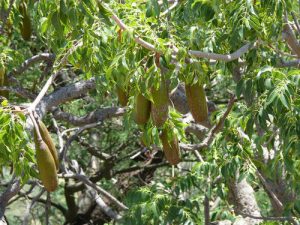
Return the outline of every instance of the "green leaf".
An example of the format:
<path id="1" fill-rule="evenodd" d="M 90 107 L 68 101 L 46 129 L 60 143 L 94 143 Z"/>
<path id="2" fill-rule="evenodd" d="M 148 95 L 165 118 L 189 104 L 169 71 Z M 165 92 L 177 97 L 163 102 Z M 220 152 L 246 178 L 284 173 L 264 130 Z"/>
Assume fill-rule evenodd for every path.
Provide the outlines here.
<path id="1" fill-rule="evenodd" d="M 280 94 L 279 97 L 279 98 L 281 102 L 287 110 L 288 108 L 289 110 L 289 106 L 288 101 L 285 95 L 284 94 Z"/>

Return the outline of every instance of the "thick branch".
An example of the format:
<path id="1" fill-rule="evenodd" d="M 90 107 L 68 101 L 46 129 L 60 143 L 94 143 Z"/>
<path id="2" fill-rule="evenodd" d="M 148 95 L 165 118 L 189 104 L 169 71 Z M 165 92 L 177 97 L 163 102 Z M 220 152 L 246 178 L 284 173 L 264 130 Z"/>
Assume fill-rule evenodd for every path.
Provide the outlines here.
<path id="1" fill-rule="evenodd" d="M 229 183 L 229 188 L 231 197 L 235 207 L 235 213 L 240 214 L 244 213 L 254 215 L 259 217 L 261 216 L 259 207 L 258 206 L 255 197 L 253 188 L 249 184 L 246 180 L 247 179 L 243 179 L 239 182 L 237 176 L 234 180 L 233 178 Z M 244 218 L 248 225 L 249 224 L 257 224 L 262 221 L 258 219 L 248 218 Z"/>
<path id="2" fill-rule="evenodd" d="M 298 57 L 300 57 L 300 45 L 297 40 L 290 25 L 287 23 L 283 26 L 283 30 L 282 35 L 284 40 L 285 40 L 292 51 L 293 53 L 297 54 Z"/>
<path id="3" fill-rule="evenodd" d="M 9 200 L 18 193 L 21 188 L 20 181 L 21 180 L 17 179 L 13 178 L 12 180 L 5 191 L 1 194 L 0 199 L 0 222 L 1 220 L 5 221 L 4 218 L 4 214 L 6 206 Z"/>
<path id="4" fill-rule="evenodd" d="M 91 90 L 92 90 L 96 87 L 95 78 L 91 78 L 91 79 L 84 81 L 80 81 L 74 84 L 64 87 L 61 88 L 47 96 L 43 98 L 41 102 L 37 105 L 37 113 L 38 111 L 39 116 L 42 116 L 53 107 L 79 97 L 84 94 Z"/>

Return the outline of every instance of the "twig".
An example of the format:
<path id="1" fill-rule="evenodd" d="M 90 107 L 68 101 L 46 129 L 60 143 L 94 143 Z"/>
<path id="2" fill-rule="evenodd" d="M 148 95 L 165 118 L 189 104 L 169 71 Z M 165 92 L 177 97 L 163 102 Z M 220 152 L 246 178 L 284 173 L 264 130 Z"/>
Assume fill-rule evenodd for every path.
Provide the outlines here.
<path id="1" fill-rule="evenodd" d="M 276 203 L 277 207 L 281 209 L 282 211 L 283 209 L 283 204 L 281 202 L 272 190 L 271 188 L 268 184 L 265 179 L 257 169 L 256 172 L 256 173 L 258 177 L 261 181 L 263 185 L 270 195 L 275 203 Z"/>
<path id="2" fill-rule="evenodd" d="M 95 200 L 97 204 L 103 212 L 111 218 L 115 220 L 117 220 L 121 219 L 121 216 L 106 204 L 103 199 L 99 196 L 95 190 L 88 186 L 88 188 L 90 191 L 90 193 Z"/>
<path id="3" fill-rule="evenodd" d="M 114 175 L 125 173 L 133 172 L 134 171 L 147 169 L 158 168 L 166 166 L 169 166 L 169 163 L 162 162 L 160 163 L 147 165 L 141 166 L 135 166 L 120 170 L 114 172 Z"/>
<path id="4" fill-rule="evenodd" d="M 237 59 L 240 58 L 240 57 L 251 49 L 256 47 L 259 44 L 257 43 L 248 43 L 246 44 L 234 52 L 230 54 L 223 54 L 211 53 L 193 50 L 189 50 L 188 53 L 192 56 L 199 58 L 203 58 L 210 59 L 218 61 L 222 61 L 229 62 Z"/>
<path id="5" fill-rule="evenodd" d="M 57 119 L 63 120 L 68 122 L 76 126 L 80 126 L 97 122 L 112 118 L 121 116 L 125 114 L 126 110 L 125 108 L 111 107 L 109 108 L 105 108 L 96 110 L 85 115 L 81 117 L 75 116 L 71 114 L 62 111 L 58 109 L 54 110 L 53 113 L 54 117 Z"/>
<path id="6" fill-rule="evenodd" d="M 51 85 L 55 78 L 58 74 L 60 72 L 55 72 L 57 73 L 52 74 L 49 78 L 44 86 L 37 97 L 36 98 L 33 103 L 31 103 L 30 107 L 28 107 L 27 111 L 31 112 L 35 111 L 36 107 L 42 99 Z"/>
<path id="7" fill-rule="evenodd" d="M 61 213 L 65 216 L 67 212 L 66 208 L 65 208 L 61 205 L 57 203 L 50 201 L 51 206 L 52 206 L 61 211 Z M 47 204 L 47 199 L 38 198 L 36 201 L 43 204 Z M 19 193 L 20 198 L 21 197 L 25 197 L 31 200 L 34 198 L 29 196 L 28 196 L 24 193 Z"/>
<path id="8" fill-rule="evenodd" d="M 294 12 L 292 10 L 291 14 L 295 23 L 297 30 L 298 34 L 300 34 L 300 28 L 299 23 L 296 17 Z"/>
<path id="9" fill-rule="evenodd" d="M 30 212 L 33 207 L 38 200 L 42 196 L 45 191 L 46 190 L 43 190 L 39 193 L 33 198 L 32 199 L 31 203 L 30 203 L 26 209 L 26 210 L 24 214 L 22 225 L 27 225 L 29 222 L 29 218 Z M 25 195 L 27 196 L 27 192 Z"/>
<path id="10" fill-rule="evenodd" d="M 9 91 L 10 93 L 14 93 L 20 97 L 26 98 L 32 100 L 36 97 L 36 95 L 21 87 L 17 86 L 18 87 L 5 86 L 1 86 L 0 89 L 0 91 Z"/>
<path id="11" fill-rule="evenodd" d="M 39 94 L 34 101 L 30 106 L 28 109 L 29 113 L 31 111 L 35 111 L 36 107 L 42 99 L 51 85 L 55 78 L 59 73 L 59 69 L 64 66 L 67 62 L 67 57 L 79 47 L 82 46 L 83 42 L 81 41 L 79 41 L 73 45 L 62 58 L 56 66 L 56 68 L 57 72 L 56 72 L 50 76 L 46 83 L 42 89 Z"/>
<path id="12" fill-rule="evenodd" d="M 126 206 L 109 193 L 92 182 L 84 175 L 80 174 L 72 174 L 68 173 L 70 174 L 64 174 L 60 175 L 60 177 L 65 178 L 70 178 L 77 179 L 81 181 L 87 185 L 93 188 L 101 194 L 117 205 L 120 209 L 125 210 L 126 210 L 129 208 Z"/>
<path id="13" fill-rule="evenodd" d="M 85 143 L 84 141 L 79 138 L 78 137 L 78 142 L 83 146 L 84 146 L 89 153 L 94 156 L 100 159 L 105 160 L 109 160 L 112 156 L 99 150 L 95 147 L 89 144 L 90 143 Z"/>
<path id="14" fill-rule="evenodd" d="M 14 76 L 22 74 L 25 71 L 36 63 L 40 62 L 41 61 L 53 62 L 55 58 L 55 54 L 47 53 L 41 53 L 39 54 L 34 56 L 24 61 L 20 67 L 16 69 L 15 69 L 8 74 L 8 76 Z"/>
<path id="15" fill-rule="evenodd" d="M 31 119 L 34 126 L 34 128 L 37 134 L 37 140 L 40 144 L 43 140 L 40 132 L 39 126 L 36 120 L 33 115 L 33 112 L 30 111 L 29 113 L 30 119 Z"/>
<path id="16" fill-rule="evenodd" d="M 166 10 L 162 13 L 161 12 L 161 16 L 165 16 L 167 14 L 178 5 L 178 0 L 175 0 L 173 4 Z"/>
<path id="17" fill-rule="evenodd" d="M 180 144 L 181 149 L 188 151 L 202 150 L 202 149 L 206 148 L 211 144 L 213 140 L 215 135 L 223 128 L 225 119 L 226 119 L 230 112 L 234 104 L 235 100 L 235 96 L 233 95 L 228 103 L 227 108 L 224 114 L 217 124 L 211 129 L 208 136 L 204 139 L 202 143 L 198 144 L 191 145 L 189 144 Z"/>
<path id="18" fill-rule="evenodd" d="M 45 215 L 46 225 L 49 225 L 50 207 L 51 207 L 51 199 L 50 192 L 47 192 L 47 198 L 45 206 Z"/>
<path id="19" fill-rule="evenodd" d="M 102 124 L 102 122 L 98 122 L 96 123 L 88 124 L 84 126 L 78 128 L 76 132 L 68 139 L 61 152 L 59 158 L 61 162 L 62 170 L 62 171 L 66 172 L 65 163 L 67 155 L 67 151 L 72 142 L 77 139 L 78 135 L 84 131 L 84 130 L 96 127 Z"/>
<path id="20" fill-rule="evenodd" d="M 294 58 L 298 58 L 298 56 L 297 55 L 293 55 L 282 51 L 279 49 L 274 47 L 270 44 L 268 44 L 268 48 L 269 47 L 278 53 L 282 56 L 284 56 Z"/>
<path id="21" fill-rule="evenodd" d="M 63 136 L 59 129 L 59 127 L 55 119 L 53 117 L 52 119 L 53 123 L 56 130 L 57 136 L 58 134 L 58 138 L 60 149 L 59 153 L 60 152 L 61 152 L 64 146 Z"/>
<path id="22" fill-rule="evenodd" d="M 282 59 L 281 60 L 278 64 L 279 67 L 294 67 L 299 68 L 300 66 L 300 59 L 288 61 L 286 61 Z"/>
<path id="23" fill-rule="evenodd" d="M 210 221 L 210 211 L 209 200 L 206 194 L 205 193 L 204 202 L 204 213 L 205 221 L 205 225 L 209 225 L 211 224 Z"/>

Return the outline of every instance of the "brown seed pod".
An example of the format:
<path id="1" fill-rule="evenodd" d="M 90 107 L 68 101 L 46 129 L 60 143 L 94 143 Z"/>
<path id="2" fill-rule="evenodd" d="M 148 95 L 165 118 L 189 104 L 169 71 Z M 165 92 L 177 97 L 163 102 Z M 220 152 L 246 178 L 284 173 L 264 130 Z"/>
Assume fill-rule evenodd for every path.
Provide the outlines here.
<path id="1" fill-rule="evenodd" d="M 28 15 L 27 6 L 24 1 L 22 1 L 19 6 L 19 10 L 21 15 L 22 15 L 22 18 L 20 26 L 21 34 L 22 36 L 25 41 L 29 41 L 31 37 L 32 32 L 32 28 L 30 16 Z"/>
<path id="2" fill-rule="evenodd" d="M 158 89 L 152 88 L 151 92 L 152 94 L 153 99 L 153 103 L 151 107 L 151 115 L 153 122 L 155 126 L 159 127 L 163 126 L 163 125 L 168 118 L 169 114 L 169 101 L 168 90 L 166 85 L 163 81 Z"/>
<path id="3" fill-rule="evenodd" d="M 119 102 L 123 108 L 124 107 L 128 104 L 128 95 L 125 90 L 121 88 L 118 85 L 116 89 Z"/>
<path id="4" fill-rule="evenodd" d="M 205 92 L 202 84 L 201 84 L 195 83 L 197 84 L 188 85 L 190 84 L 185 84 L 186 95 L 189 107 L 192 115 L 196 123 L 200 123 L 204 122 L 208 120 L 208 110 L 207 105 Z"/>
<path id="5" fill-rule="evenodd" d="M 37 164 L 39 172 L 39 177 L 41 180 L 44 186 L 47 191 L 51 192 L 55 191 L 58 185 L 58 180 L 57 176 L 55 163 L 52 155 L 46 143 L 42 140 L 38 141 L 35 137 L 36 152 L 36 156 Z"/>
<path id="6" fill-rule="evenodd" d="M 47 128 L 43 122 L 42 121 L 38 121 L 38 124 L 41 136 L 43 140 L 47 145 L 54 160 L 56 168 L 56 170 L 59 170 L 59 161 L 57 151 L 54 143 L 51 137 Z M 36 140 L 37 139 L 37 135 L 35 130 L 34 135 Z"/>
<path id="7" fill-rule="evenodd" d="M 181 161 L 180 156 L 180 152 L 179 143 L 177 137 L 173 135 L 172 140 L 168 140 L 168 133 L 166 129 L 164 129 L 160 135 L 160 137 L 163 147 L 164 154 L 168 162 L 172 165 L 176 165 Z"/>
<path id="8" fill-rule="evenodd" d="M 140 93 L 138 93 L 135 98 L 134 115 L 133 113 L 135 122 L 139 125 L 143 125 L 147 123 L 149 119 L 150 115 L 151 106 L 151 102 L 147 99 Z"/>

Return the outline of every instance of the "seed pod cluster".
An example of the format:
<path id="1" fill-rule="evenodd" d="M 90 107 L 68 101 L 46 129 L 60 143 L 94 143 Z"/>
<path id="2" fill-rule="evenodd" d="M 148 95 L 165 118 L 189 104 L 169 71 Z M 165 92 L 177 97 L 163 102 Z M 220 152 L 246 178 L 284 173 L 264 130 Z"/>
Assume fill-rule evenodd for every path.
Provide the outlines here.
<path id="1" fill-rule="evenodd" d="M 134 120 L 138 125 L 145 125 L 148 121 L 151 115 L 152 122 L 157 128 L 161 128 L 162 131 L 159 137 L 161 141 L 163 147 L 163 151 L 166 158 L 168 162 L 172 165 L 177 165 L 180 161 L 180 150 L 178 138 L 174 134 L 170 140 L 168 137 L 168 132 L 172 132 L 165 127 L 165 123 L 169 116 L 169 95 L 167 86 L 165 82 L 161 82 L 159 88 L 154 88 L 154 87 L 150 90 L 153 100 L 152 102 L 145 97 L 142 93 L 138 93 L 135 97 L 134 108 L 133 114 Z M 141 143 L 145 146 L 145 141 L 141 138 Z"/>
<path id="2" fill-rule="evenodd" d="M 56 149 L 52 139 L 46 127 L 42 121 L 37 121 L 38 123 L 39 131 L 42 139 L 40 140 L 39 140 L 36 129 L 34 132 L 34 139 L 36 150 L 36 156 L 37 164 L 39 172 L 39 177 L 41 180 L 46 190 L 50 192 L 55 191 L 58 185 L 57 171 L 59 167 L 59 163 Z"/>

